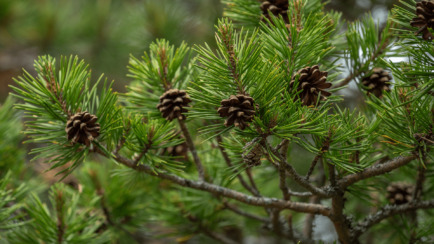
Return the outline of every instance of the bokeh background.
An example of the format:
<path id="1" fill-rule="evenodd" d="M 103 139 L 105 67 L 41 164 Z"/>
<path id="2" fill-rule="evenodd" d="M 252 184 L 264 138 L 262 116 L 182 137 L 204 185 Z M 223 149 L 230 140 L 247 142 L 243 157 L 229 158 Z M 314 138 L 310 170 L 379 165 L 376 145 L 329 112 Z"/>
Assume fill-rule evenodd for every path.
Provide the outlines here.
<path id="1" fill-rule="evenodd" d="M 96 77 L 102 72 L 111 80 L 115 80 L 115 89 L 123 91 L 127 82 L 126 71 L 129 55 L 139 56 L 146 50 L 151 42 L 158 38 L 164 38 L 175 44 L 180 44 L 183 40 L 190 45 L 206 43 L 214 45 L 214 26 L 223 14 L 223 7 L 219 0 L 66 0 L 0 0 L 0 104 L 4 101 L 10 90 L 7 86 L 12 83 L 12 78 L 21 74 L 23 68 L 31 72 L 33 68 L 33 60 L 39 55 L 49 54 L 55 57 L 73 54 L 85 59 L 90 65 Z M 370 11 L 375 19 L 384 20 L 388 11 L 398 0 L 333 0 L 328 3 L 327 8 L 342 11 L 345 19 L 351 21 Z"/>

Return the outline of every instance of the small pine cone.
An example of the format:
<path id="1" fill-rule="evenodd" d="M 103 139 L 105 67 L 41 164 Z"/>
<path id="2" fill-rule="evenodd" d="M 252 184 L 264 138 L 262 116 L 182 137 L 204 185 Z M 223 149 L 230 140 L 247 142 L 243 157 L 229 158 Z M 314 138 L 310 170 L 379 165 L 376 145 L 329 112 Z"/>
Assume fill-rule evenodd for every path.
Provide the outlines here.
<path id="1" fill-rule="evenodd" d="M 382 92 L 385 91 L 390 91 L 390 82 L 392 78 L 390 74 L 388 72 L 381 68 L 374 68 L 370 74 L 362 79 L 362 83 L 366 88 L 368 92 L 367 91 L 368 94 L 372 93 L 378 98 L 382 97 Z"/>
<path id="2" fill-rule="evenodd" d="M 87 111 L 83 112 L 79 112 L 68 119 L 65 130 L 66 131 L 68 140 L 72 140 L 73 143 L 80 143 L 87 146 L 90 146 L 90 144 L 95 138 L 99 136 L 100 132 L 100 125 L 96 122 L 98 118 L 96 116 L 89 113 Z"/>
<path id="3" fill-rule="evenodd" d="M 183 143 L 173 146 L 169 147 L 165 149 L 165 154 L 187 160 L 188 158 L 188 154 L 187 156 L 188 151 L 188 147 L 186 143 L 184 141 Z"/>
<path id="4" fill-rule="evenodd" d="M 292 89 L 298 76 L 298 84 L 297 91 L 302 91 L 299 93 L 299 97 L 301 100 L 303 105 L 308 106 L 312 105 L 316 105 L 318 100 L 319 95 L 321 100 L 326 100 L 326 97 L 331 95 L 331 93 L 324 90 L 325 89 L 330 88 L 332 84 L 326 82 L 328 72 L 323 72 L 319 70 L 319 66 L 316 65 L 311 67 L 306 67 L 298 71 L 292 78 L 290 84 L 289 84 Z"/>
<path id="5" fill-rule="evenodd" d="M 261 164 L 260 160 L 263 153 L 262 147 L 260 143 L 257 143 L 257 139 L 254 139 L 246 144 L 243 148 L 243 152 L 242 157 L 243 161 L 250 167 L 257 166 Z"/>
<path id="6" fill-rule="evenodd" d="M 423 39 L 427 40 L 431 40 L 433 39 L 433 35 L 432 34 L 428 29 L 429 28 L 434 28 L 434 1 L 432 0 L 423 0 L 425 1 L 418 2 L 416 5 L 416 13 L 417 17 L 413 18 L 411 22 L 410 23 L 411 26 L 419 28 L 417 32 L 415 34 L 417 35 L 422 32 L 423 34 Z"/>
<path id="7" fill-rule="evenodd" d="M 412 199 L 412 195 L 414 190 L 414 186 L 410 184 L 402 182 L 392 182 L 387 188 L 387 198 L 391 204 L 401 205 L 410 202 Z"/>
<path id="8" fill-rule="evenodd" d="M 237 95 L 231 95 L 229 99 L 225 99 L 221 101 L 221 105 L 217 111 L 221 117 L 228 117 L 224 124 L 227 127 L 233 125 L 243 130 L 247 127 L 247 122 L 251 122 L 255 114 L 254 106 L 254 102 L 253 98 L 247 95 L 239 94 Z"/>
<path id="9" fill-rule="evenodd" d="M 269 11 L 275 16 L 281 15 L 286 23 L 290 22 L 289 21 L 288 16 L 288 9 L 289 5 L 287 0 L 262 0 L 262 5 L 261 3 L 260 7 L 264 16 L 264 17 L 271 20 L 270 16 L 269 15 Z"/>
<path id="10" fill-rule="evenodd" d="M 191 100 L 188 94 L 183 90 L 174 89 L 170 89 L 163 94 L 160 98 L 160 102 L 157 106 L 163 117 L 167 120 L 171 121 L 176 118 L 180 120 L 185 120 L 186 116 L 183 114 L 189 111 L 184 107 L 188 107 Z"/>

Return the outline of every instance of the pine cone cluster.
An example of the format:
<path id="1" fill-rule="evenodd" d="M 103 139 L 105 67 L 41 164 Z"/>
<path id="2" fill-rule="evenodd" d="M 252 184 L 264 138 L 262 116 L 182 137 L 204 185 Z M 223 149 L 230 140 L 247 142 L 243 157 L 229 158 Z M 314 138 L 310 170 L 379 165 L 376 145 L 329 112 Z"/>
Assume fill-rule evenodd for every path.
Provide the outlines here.
<path id="1" fill-rule="evenodd" d="M 320 100 L 326 100 L 326 97 L 331 95 L 331 93 L 324 90 L 325 89 L 330 88 L 332 84 L 326 82 L 328 72 L 323 72 L 319 70 L 319 66 L 317 65 L 310 67 L 306 67 L 298 71 L 292 78 L 290 84 L 290 88 L 294 89 L 296 79 L 298 78 L 298 85 L 295 89 L 300 92 L 299 97 L 301 100 L 303 105 L 308 106 L 312 105 L 316 105 L 319 97 L 320 97 Z"/>
<path id="2" fill-rule="evenodd" d="M 231 95 L 229 99 L 225 99 L 221 101 L 221 105 L 217 111 L 221 117 L 228 117 L 224 124 L 227 127 L 233 125 L 243 130 L 247 127 L 247 122 L 251 122 L 255 114 L 254 106 L 254 102 L 253 98 L 247 95 L 241 94 L 237 95 Z"/>
<path id="3" fill-rule="evenodd" d="M 157 107 L 161 113 L 163 117 L 167 120 L 171 121 L 176 118 L 180 120 L 185 120 L 186 118 L 185 113 L 189 111 L 184 107 L 188 107 L 191 100 L 188 94 L 183 90 L 171 89 L 167 91 L 160 97 L 160 101 Z"/>
<path id="4" fill-rule="evenodd" d="M 362 79 L 362 85 L 366 87 L 368 94 L 372 93 L 377 97 L 382 97 L 383 90 L 384 91 L 390 91 L 390 82 L 392 78 L 390 74 L 388 72 L 381 68 L 374 68 L 371 73 L 371 74 L 367 76 Z"/>
<path id="5" fill-rule="evenodd" d="M 275 16 L 281 15 L 286 23 L 290 22 L 289 21 L 288 16 L 288 6 L 289 8 L 288 0 L 262 0 L 262 2 L 260 6 L 263 15 L 270 20 L 269 11 Z"/>
<path id="6" fill-rule="evenodd" d="M 260 143 L 257 143 L 257 140 L 254 139 L 246 144 L 243 148 L 243 152 L 242 157 L 243 161 L 250 167 L 257 166 L 261 164 L 260 160 L 263 154 L 263 152 L 262 147 Z"/>
<path id="7" fill-rule="evenodd" d="M 407 203 L 411 201 L 412 199 L 412 195 L 414 190 L 414 186 L 410 184 L 402 182 L 392 182 L 387 188 L 387 198 L 391 204 L 395 204 L 399 205 Z"/>
<path id="8" fill-rule="evenodd" d="M 431 40 L 433 39 L 433 35 L 431 33 L 428 29 L 429 28 L 433 28 L 434 30 L 434 1 L 432 0 L 423 0 L 425 1 L 418 2 L 416 5 L 416 13 L 417 17 L 413 18 L 411 22 L 410 23 L 411 26 L 419 28 L 417 32 L 415 34 L 423 33 L 423 39 L 427 40 Z"/>
<path id="9" fill-rule="evenodd" d="M 100 125 L 96 122 L 98 118 L 96 116 L 89 113 L 87 111 L 83 112 L 79 112 L 72 116 L 70 118 L 67 122 L 65 130 L 66 131 L 68 140 L 72 140 L 73 143 L 80 143 L 87 146 L 90 146 L 90 144 L 95 138 L 99 136 L 100 132 Z"/>

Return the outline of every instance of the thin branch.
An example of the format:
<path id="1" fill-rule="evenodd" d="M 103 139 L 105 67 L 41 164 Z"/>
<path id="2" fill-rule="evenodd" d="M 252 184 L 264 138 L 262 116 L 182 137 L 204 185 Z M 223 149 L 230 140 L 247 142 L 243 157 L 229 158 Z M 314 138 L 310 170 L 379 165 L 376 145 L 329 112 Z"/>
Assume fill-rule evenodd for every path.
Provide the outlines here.
<path id="1" fill-rule="evenodd" d="M 423 184 L 426 178 L 425 174 L 426 170 L 426 169 L 422 163 L 418 165 L 418 173 L 416 182 L 412 195 L 412 201 L 419 201 L 422 195 L 423 189 Z M 412 211 L 411 214 L 411 218 L 412 224 L 415 228 L 412 231 L 410 238 L 409 243 L 415 243 L 417 238 L 416 228 L 418 225 L 417 215 L 417 211 Z"/>
<path id="2" fill-rule="evenodd" d="M 324 198 L 328 198 L 332 196 L 331 192 L 327 192 L 320 188 L 316 187 L 305 180 L 302 176 L 298 174 L 292 166 L 286 162 L 281 162 L 281 163 L 284 167 L 286 171 L 291 177 L 294 181 L 295 181 L 300 185 L 312 193 L 312 194 L 317 195 Z"/>
<path id="3" fill-rule="evenodd" d="M 309 197 L 313 196 L 312 192 L 296 192 L 288 190 L 288 194 L 291 196 L 300 197 Z"/>
<path id="4" fill-rule="evenodd" d="M 275 233 L 279 236 L 283 235 L 282 234 L 282 228 L 280 220 L 280 214 L 281 210 L 279 209 L 273 209 L 271 215 L 272 222 L 272 226 L 274 233 Z"/>
<path id="5" fill-rule="evenodd" d="M 113 219 L 108 207 L 107 208 L 105 197 L 104 190 L 95 172 L 96 171 L 90 171 L 89 174 L 93 183 L 95 186 L 97 195 L 100 196 L 100 205 L 106 220 L 107 224 L 116 228 L 124 232 L 128 235 L 133 239 L 137 241 L 138 241 L 138 238 L 136 237 L 121 225 L 113 221 Z"/>
<path id="6" fill-rule="evenodd" d="M 222 36 L 223 42 L 227 51 L 228 57 L 229 59 L 228 68 L 231 73 L 234 80 L 234 82 L 237 86 L 238 90 L 239 93 L 244 94 L 245 94 L 244 88 L 240 80 L 240 76 L 237 69 L 237 62 L 234 50 L 234 47 L 232 43 L 232 34 L 229 29 L 227 25 L 223 24 L 220 30 Z"/>
<path id="7" fill-rule="evenodd" d="M 284 201 L 285 200 L 290 200 L 291 195 L 289 194 L 289 190 L 286 184 L 286 174 L 284 166 L 280 163 L 278 167 L 279 173 L 280 182 L 279 180 L 279 186 L 282 192 Z M 286 161 L 287 154 L 289 145 L 289 141 L 285 139 L 280 151 L 280 153 L 285 161 Z"/>
<path id="8" fill-rule="evenodd" d="M 330 163 L 328 163 L 329 175 L 329 180 L 332 187 L 335 187 L 337 183 L 336 178 L 335 165 L 334 165 Z"/>
<path id="9" fill-rule="evenodd" d="M 188 212 L 184 209 L 181 206 L 181 213 L 185 214 L 187 219 L 191 222 L 197 224 L 199 228 L 197 232 L 201 232 L 210 237 L 222 243 L 227 244 L 237 244 L 236 242 L 218 233 L 212 231 L 202 224 L 202 220 Z"/>
<path id="10" fill-rule="evenodd" d="M 53 93 L 60 105 L 63 111 L 68 117 L 68 118 L 72 116 L 72 112 L 68 110 L 66 102 L 63 98 L 62 93 L 63 93 L 61 88 L 57 82 L 56 82 L 53 70 L 51 63 L 48 63 L 46 67 L 46 68 L 49 72 L 49 76 L 47 80 L 47 77 L 43 76 L 43 78 L 46 82 L 47 88 L 49 91 Z"/>
<path id="11" fill-rule="evenodd" d="M 303 229 L 303 233 L 305 237 L 310 239 L 312 238 L 313 228 L 313 222 L 315 218 L 315 214 L 307 214 L 305 220 Z M 321 199 L 317 196 L 313 196 L 312 198 L 311 196 L 309 203 L 319 204 L 320 200 Z"/>
<path id="12" fill-rule="evenodd" d="M 341 189 L 345 189 L 346 187 L 364 179 L 387 173 L 393 170 L 403 166 L 409 163 L 416 158 L 415 154 L 410 156 L 399 156 L 386 162 L 382 164 L 378 164 L 367 168 L 360 172 L 348 175 L 339 180 L 338 180 L 337 184 Z"/>
<path id="13" fill-rule="evenodd" d="M 148 142 L 148 144 L 146 144 L 144 149 L 140 152 L 140 154 L 136 156 L 134 160 L 135 164 L 137 164 L 143 156 L 147 153 L 150 148 L 152 144 L 151 142 Z"/>
<path id="14" fill-rule="evenodd" d="M 255 189 L 250 186 L 245 180 L 243 176 L 235 170 L 233 171 L 236 175 L 237 173 L 237 178 L 238 178 L 240 182 L 243 187 L 254 195 L 256 196 L 260 196 L 259 192 Z M 222 145 L 222 139 L 220 135 L 219 134 L 216 138 L 218 143 L 218 146 L 227 165 L 231 168 L 233 165 L 225 149 Z"/>
<path id="15" fill-rule="evenodd" d="M 185 138 L 186 138 L 186 142 L 190 151 L 192 152 L 193 158 L 195 164 L 199 175 L 199 179 L 200 181 L 204 181 L 205 179 L 205 171 L 202 163 L 199 157 L 193 141 L 189 131 L 184 121 L 178 119 L 179 124 Z"/>
<path id="16" fill-rule="evenodd" d="M 260 216 L 246 212 L 231 204 L 227 202 L 224 202 L 225 209 L 227 209 L 239 215 L 246 217 L 266 223 L 269 223 L 270 221 L 268 218 Z"/>
<path id="17" fill-rule="evenodd" d="M 311 184 L 307 181 L 302 176 L 298 174 L 294 168 L 284 160 L 284 157 L 278 152 L 270 146 L 269 147 L 270 149 L 274 155 L 278 157 L 280 162 L 278 163 L 280 164 L 284 167 L 286 171 L 292 179 L 309 191 L 313 194 L 316 195 L 326 198 L 331 197 L 332 193 L 331 192 L 327 192 Z"/>
<path id="18" fill-rule="evenodd" d="M 312 238 L 313 228 L 313 223 L 315 216 L 314 214 L 307 214 L 305 220 L 303 231 L 303 233 L 306 237 L 310 239 Z M 323 164 L 323 160 L 321 157 L 320 162 L 318 166 L 318 172 L 315 178 L 315 181 L 318 187 L 324 186 L 326 179 Z M 321 198 L 312 195 L 309 202 L 312 203 L 316 204 L 320 204 L 320 202 Z"/>
<path id="19" fill-rule="evenodd" d="M 128 122 L 127 127 L 124 131 L 122 137 L 119 142 L 116 146 L 114 153 L 116 154 L 121 150 L 124 145 L 126 141 L 126 138 L 129 133 L 131 128 L 130 126 L 130 122 Z"/>
<path id="20" fill-rule="evenodd" d="M 401 205 L 387 205 L 385 206 L 374 214 L 372 214 L 367 217 L 362 221 L 357 224 L 354 228 L 354 238 L 358 238 L 362 234 L 366 232 L 369 228 L 385 219 L 397 214 L 400 214 L 420 209 L 427 209 L 434 208 L 434 200 L 429 200 L 425 201 L 415 202 L 411 202 Z"/>
<path id="21" fill-rule="evenodd" d="M 237 242 L 230 239 L 223 235 L 222 235 L 219 233 L 214 232 L 207 229 L 202 229 L 202 232 L 208 236 L 222 243 L 227 244 L 238 244 Z"/>
<path id="22" fill-rule="evenodd" d="M 308 182 L 309 180 L 309 179 L 314 170 L 315 167 L 320 158 L 321 158 L 322 154 L 323 153 L 321 153 L 316 156 L 315 157 L 312 162 L 308 171 L 305 178 Z"/>
<path id="23" fill-rule="evenodd" d="M 412 197 L 412 201 L 418 201 L 420 198 L 422 194 L 423 190 L 423 184 L 426 178 L 425 175 L 426 169 L 423 164 L 419 164 L 418 169 L 418 173 L 416 182 Z"/>
<path id="24" fill-rule="evenodd" d="M 178 185 L 199 190 L 204 191 L 236 200 L 250 205 L 285 209 L 289 209 L 300 212 L 320 214 L 326 216 L 330 215 L 330 208 L 322 205 L 299 202 L 294 202 L 286 201 L 274 198 L 262 197 L 256 197 L 247 195 L 234 190 L 209 183 L 202 181 L 196 181 L 183 178 L 178 176 L 165 173 L 156 173 L 150 166 L 142 164 L 138 165 L 131 160 L 117 154 L 114 159 L 118 162 L 128 167 L 138 171 L 143 172 L 149 175 L 168 180 Z M 102 155 L 104 155 L 102 151 Z"/>
<path id="25" fill-rule="evenodd" d="M 280 166 L 282 164 L 279 164 L 279 175 L 280 180 L 279 182 L 279 186 L 281 190 L 283 195 L 283 199 L 286 200 L 290 200 L 291 195 L 289 190 L 286 184 L 286 172 L 283 166 Z"/>
<path id="26" fill-rule="evenodd" d="M 260 197 L 261 196 L 259 191 L 257 187 L 255 182 L 254 181 L 252 173 L 250 168 L 246 168 L 246 173 L 248 177 L 248 178 L 253 190 L 256 192 L 258 197 Z"/>

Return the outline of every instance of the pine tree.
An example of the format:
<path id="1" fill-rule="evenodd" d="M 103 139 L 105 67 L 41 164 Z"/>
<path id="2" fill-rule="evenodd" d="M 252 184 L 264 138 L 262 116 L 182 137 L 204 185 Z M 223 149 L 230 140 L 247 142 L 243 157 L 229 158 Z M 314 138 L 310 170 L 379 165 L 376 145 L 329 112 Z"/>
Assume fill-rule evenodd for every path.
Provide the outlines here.
<path id="1" fill-rule="evenodd" d="M 434 237 L 433 153 L 434 141 L 433 59 L 434 50 L 428 37 L 432 30 L 429 24 L 420 31 L 421 11 L 414 0 L 405 0 L 393 9 L 385 25 L 381 27 L 369 16 L 343 26 L 340 13 L 324 11 L 324 4 L 317 0 L 289 0 L 286 10 L 286 1 L 225 0 L 225 16 L 216 26 L 215 49 L 206 44 L 189 47 L 184 42 L 177 47 L 164 40 L 155 40 L 141 58 L 131 56 L 128 66 L 130 81 L 125 94 L 114 92 L 111 85 L 102 75 L 94 82 L 88 65 L 77 57 L 62 57 L 58 60 L 48 55 L 35 60 L 36 76 L 26 72 L 15 80 L 13 96 L 22 101 L 14 106 L 23 112 L 27 141 L 38 145 L 30 151 L 36 161 L 44 161 L 64 179 L 72 177 L 70 186 L 59 183 L 50 188 L 49 205 L 34 192 L 25 192 L 23 187 L 33 187 L 30 183 L 19 186 L 0 184 L 0 225 L 5 226 L 5 241 L 13 243 L 142 243 L 144 233 L 151 233 L 156 224 L 169 226 L 179 242 L 213 239 L 222 243 L 243 243 L 243 237 L 264 235 L 294 243 L 313 243 L 325 240 L 320 226 L 325 218 L 334 227 L 335 241 L 342 243 L 392 243 L 396 242 L 431 243 Z M 344 98 L 338 93 L 353 81 L 363 94 L 366 105 L 352 111 L 340 105 Z M 188 148 L 188 156 L 168 153 L 181 144 Z M 432 1 L 424 0 L 424 8 L 430 8 Z M 0 115 L 7 112 L 9 105 L 3 105 Z M 0 132 L 7 133 L 7 128 L 0 126 Z M 406 62 L 397 62 L 397 57 L 405 58 Z M 28 200 L 22 199 L 22 194 L 28 194 Z"/>

